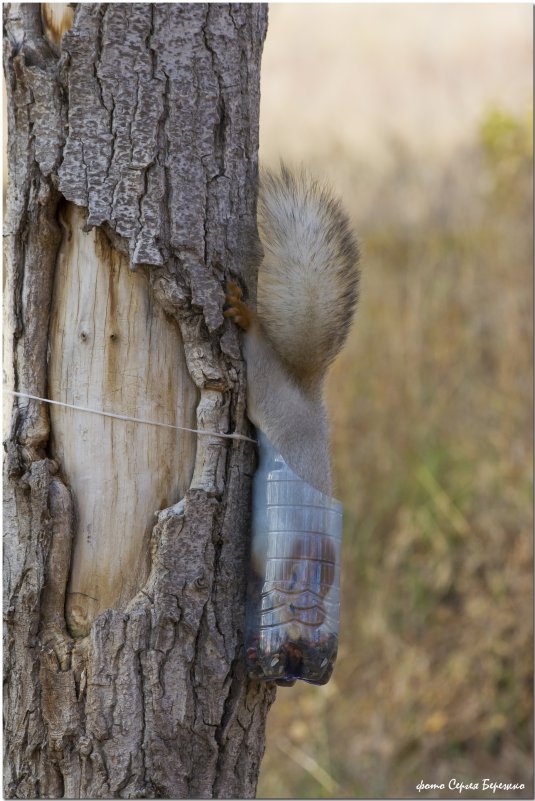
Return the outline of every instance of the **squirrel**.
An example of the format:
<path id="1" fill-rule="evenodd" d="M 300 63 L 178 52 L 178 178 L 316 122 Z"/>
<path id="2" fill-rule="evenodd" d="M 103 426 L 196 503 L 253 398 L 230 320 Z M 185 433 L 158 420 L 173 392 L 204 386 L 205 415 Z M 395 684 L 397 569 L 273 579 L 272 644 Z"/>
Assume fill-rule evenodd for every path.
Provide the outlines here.
<path id="1" fill-rule="evenodd" d="M 303 170 L 293 173 L 282 164 L 279 174 L 265 171 L 260 178 L 257 216 L 260 239 L 264 253 L 259 266 L 256 309 L 243 300 L 241 289 L 232 281 L 227 286 L 225 315 L 245 331 L 245 357 L 247 368 L 247 410 L 250 421 L 264 433 L 289 466 L 300 478 L 327 495 L 332 495 L 328 422 L 323 397 L 323 388 L 327 369 L 340 350 L 348 334 L 358 299 L 359 271 L 359 246 L 340 203 L 329 190 L 321 186 Z"/>

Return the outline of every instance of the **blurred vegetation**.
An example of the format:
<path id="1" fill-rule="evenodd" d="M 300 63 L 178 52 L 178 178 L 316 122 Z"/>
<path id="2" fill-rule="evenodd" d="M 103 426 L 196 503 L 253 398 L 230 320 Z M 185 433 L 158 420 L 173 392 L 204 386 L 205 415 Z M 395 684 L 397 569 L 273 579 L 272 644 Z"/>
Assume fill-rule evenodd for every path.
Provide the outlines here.
<path id="1" fill-rule="evenodd" d="M 342 620 L 339 655 L 332 682 L 321 688 L 304 685 L 279 690 L 269 719 L 267 747 L 258 790 L 258 797 L 306 798 L 331 797 L 415 797 L 417 782 L 482 781 L 523 782 L 527 789 L 501 797 L 532 797 L 532 172 L 532 112 L 521 120 L 501 109 L 491 109 L 468 144 L 442 163 L 392 142 L 392 165 L 379 176 L 349 153 L 333 152 L 330 165 L 314 165 L 334 178 L 361 233 L 363 274 L 360 309 L 349 343 L 333 369 L 329 389 L 337 495 L 345 504 Z M 465 792 L 462 797 L 485 797 L 489 792 Z M 420 797 L 441 797 L 431 791 Z"/>

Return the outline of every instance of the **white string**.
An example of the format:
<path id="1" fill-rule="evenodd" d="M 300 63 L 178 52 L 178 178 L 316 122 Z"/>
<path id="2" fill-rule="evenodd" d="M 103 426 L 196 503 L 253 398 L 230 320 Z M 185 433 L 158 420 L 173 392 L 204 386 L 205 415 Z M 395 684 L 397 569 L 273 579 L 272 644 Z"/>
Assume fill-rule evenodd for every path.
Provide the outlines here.
<path id="1" fill-rule="evenodd" d="M 95 414 L 124 421 L 138 423 L 184 431 L 197 434 L 213 436 L 230 439 L 244 440 L 256 444 L 256 440 L 240 434 L 226 434 L 208 430 L 203 430 L 195 429 L 139 418 L 123 415 L 57 401 L 44 398 L 26 393 L 10 390 L 5 390 L 6 392 L 17 397 L 26 398 L 83 412 Z"/>

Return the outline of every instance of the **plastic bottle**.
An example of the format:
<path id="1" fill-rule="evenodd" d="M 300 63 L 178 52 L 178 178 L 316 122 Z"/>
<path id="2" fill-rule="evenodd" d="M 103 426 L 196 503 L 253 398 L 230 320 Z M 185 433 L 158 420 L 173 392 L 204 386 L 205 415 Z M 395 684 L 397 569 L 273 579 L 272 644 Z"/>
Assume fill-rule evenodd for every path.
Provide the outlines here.
<path id="1" fill-rule="evenodd" d="M 250 569 L 246 609 L 245 649 L 248 672 L 251 678 L 272 681 L 288 686 L 300 679 L 313 684 L 325 684 L 331 676 L 338 646 L 340 586 L 340 558 L 342 527 L 342 504 L 304 482 L 288 466 L 262 432 L 258 432 L 260 463 L 253 480 L 253 518 Z"/>

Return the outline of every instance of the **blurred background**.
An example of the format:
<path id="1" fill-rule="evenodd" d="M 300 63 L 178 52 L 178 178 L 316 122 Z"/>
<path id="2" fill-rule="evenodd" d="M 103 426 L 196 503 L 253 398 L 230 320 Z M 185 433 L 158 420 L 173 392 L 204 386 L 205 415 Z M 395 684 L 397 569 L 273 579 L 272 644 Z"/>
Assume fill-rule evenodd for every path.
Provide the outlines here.
<path id="1" fill-rule="evenodd" d="M 279 691 L 268 721 L 267 746 L 257 795 L 264 798 L 453 797 L 453 790 L 417 792 L 417 783 L 482 782 L 524 783 L 525 791 L 496 793 L 500 797 L 533 798 L 532 743 L 532 10 L 530 5 L 344 5 L 272 4 L 263 61 L 261 135 L 261 163 L 274 167 L 281 156 L 291 164 L 303 162 L 337 189 L 359 234 L 362 248 L 361 302 L 352 335 L 330 376 L 328 390 L 337 494 L 345 506 L 342 617 L 339 655 L 332 682 L 321 688 L 301 684 Z M 461 797 L 489 797 L 489 791 L 473 791 Z"/>

